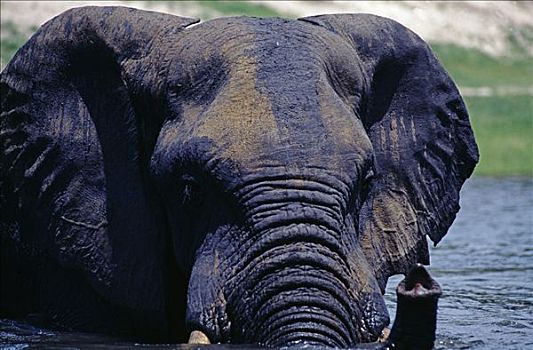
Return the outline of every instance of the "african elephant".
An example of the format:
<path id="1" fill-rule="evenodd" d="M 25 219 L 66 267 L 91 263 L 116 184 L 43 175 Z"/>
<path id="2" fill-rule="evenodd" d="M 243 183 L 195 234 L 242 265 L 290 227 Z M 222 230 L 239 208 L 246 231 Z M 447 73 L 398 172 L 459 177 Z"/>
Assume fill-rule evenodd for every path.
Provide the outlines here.
<path id="1" fill-rule="evenodd" d="M 69 10 L 44 24 L 23 46 L 1 74 L 1 314 L 7 318 L 32 313 L 68 328 L 129 335 L 146 341 L 185 341 L 191 331 L 199 331 L 213 342 L 256 343 L 273 346 L 301 342 L 344 347 L 375 340 L 390 320 L 382 297 L 389 275 L 405 273 L 417 263 L 429 264 L 426 235 L 436 244 L 445 235 L 458 210 L 459 190 L 479 159 L 466 108 L 453 82 L 423 40 L 393 20 L 365 14 L 324 15 L 299 19 L 220 18 L 197 24 L 198 20 L 120 7 L 87 7 Z"/>

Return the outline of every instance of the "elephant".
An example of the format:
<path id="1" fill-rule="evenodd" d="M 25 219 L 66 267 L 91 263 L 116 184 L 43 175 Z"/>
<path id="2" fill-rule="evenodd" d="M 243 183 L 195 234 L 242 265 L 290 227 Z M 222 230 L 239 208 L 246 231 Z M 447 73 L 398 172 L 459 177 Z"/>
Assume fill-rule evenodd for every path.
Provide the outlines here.
<path id="1" fill-rule="evenodd" d="M 10 318 L 30 316 L 69 329 L 115 334 L 151 342 L 186 342 L 190 333 L 212 343 L 244 343 L 277 346 L 304 343 L 344 348 L 376 340 L 390 321 L 383 295 L 389 277 L 429 263 L 428 237 L 436 244 L 443 238 L 459 210 L 459 190 L 478 162 L 478 152 L 466 107 L 456 86 L 423 39 L 393 20 L 369 14 L 322 15 L 297 19 L 233 17 L 205 21 L 124 7 L 82 7 L 68 10 L 42 25 L 1 72 L 1 171 L 0 175 L 1 247 L 1 316 Z"/>

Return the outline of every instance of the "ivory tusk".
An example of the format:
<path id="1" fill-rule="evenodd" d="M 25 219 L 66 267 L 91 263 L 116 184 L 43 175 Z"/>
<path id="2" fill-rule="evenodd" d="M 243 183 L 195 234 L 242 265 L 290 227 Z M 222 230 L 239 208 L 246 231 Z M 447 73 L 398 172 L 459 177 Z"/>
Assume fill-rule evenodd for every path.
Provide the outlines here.
<path id="1" fill-rule="evenodd" d="M 188 342 L 188 344 L 211 344 L 211 343 L 208 337 L 203 332 L 195 330 L 191 332 Z"/>
<path id="2" fill-rule="evenodd" d="M 380 336 L 377 341 L 379 343 L 383 343 L 387 342 L 390 334 L 390 328 L 386 327 L 382 330 L 382 332 Z"/>

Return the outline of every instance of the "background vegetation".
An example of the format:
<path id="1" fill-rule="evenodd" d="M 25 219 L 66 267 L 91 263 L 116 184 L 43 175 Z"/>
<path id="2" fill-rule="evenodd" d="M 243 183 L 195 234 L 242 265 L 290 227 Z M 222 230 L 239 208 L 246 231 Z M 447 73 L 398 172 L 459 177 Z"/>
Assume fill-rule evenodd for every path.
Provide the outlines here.
<path id="1" fill-rule="evenodd" d="M 492 57 L 477 50 L 464 48 L 450 44 L 430 43 L 434 51 L 463 93 L 470 115 L 481 156 L 481 161 L 475 171 L 475 175 L 504 176 L 524 176 L 533 177 L 533 60 L 519 46 L 505 57 Z M 202 19 L 218 16 L 245 15 L 263 17 L 283 15 L 264 5 L 242 1 L 238 2 L 196 1 L 195 5 L 199 7 Z M 12 57 L 16 51 L 36 29 L 35 27 L 23 29 L 11 22 L 3 21 L 1 25 L 1 48 L 0 57 L 2 69 Z"/>
<path id="2" fill-rule="evenodd" d="M 475 175 L 508 176 L 533 176 L 533 58 L 519 55 L 502 58 L 493 58 L 476 50 L 461 48 L 453 45 L 431 44 L 432 48 L 450 75 L 459 87 L 469 87 L 472 92 L 463 94 L 480 151 L 480 162 L 475 171 Z"/>

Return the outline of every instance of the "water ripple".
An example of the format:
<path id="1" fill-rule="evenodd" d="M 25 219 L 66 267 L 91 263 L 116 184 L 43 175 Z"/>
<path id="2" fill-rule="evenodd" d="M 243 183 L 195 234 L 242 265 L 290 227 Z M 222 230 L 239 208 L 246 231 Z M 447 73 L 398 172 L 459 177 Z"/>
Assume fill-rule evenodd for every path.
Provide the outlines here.
<path id="1" fill-rule="evenodd" d="M 529 349 L 533 347 L 533 179 L 505 179 L 475 178 L 467 182 L 461 194 L 461 210 L 449 233 L 437 248 L 431 248 L 431 272 L 443 287 L 443 295 L 439 303 L 437 349 Z M 388 285 L 386 301 L 394 314 L 394 285 L 401 279 L 395 276 Z"/>

